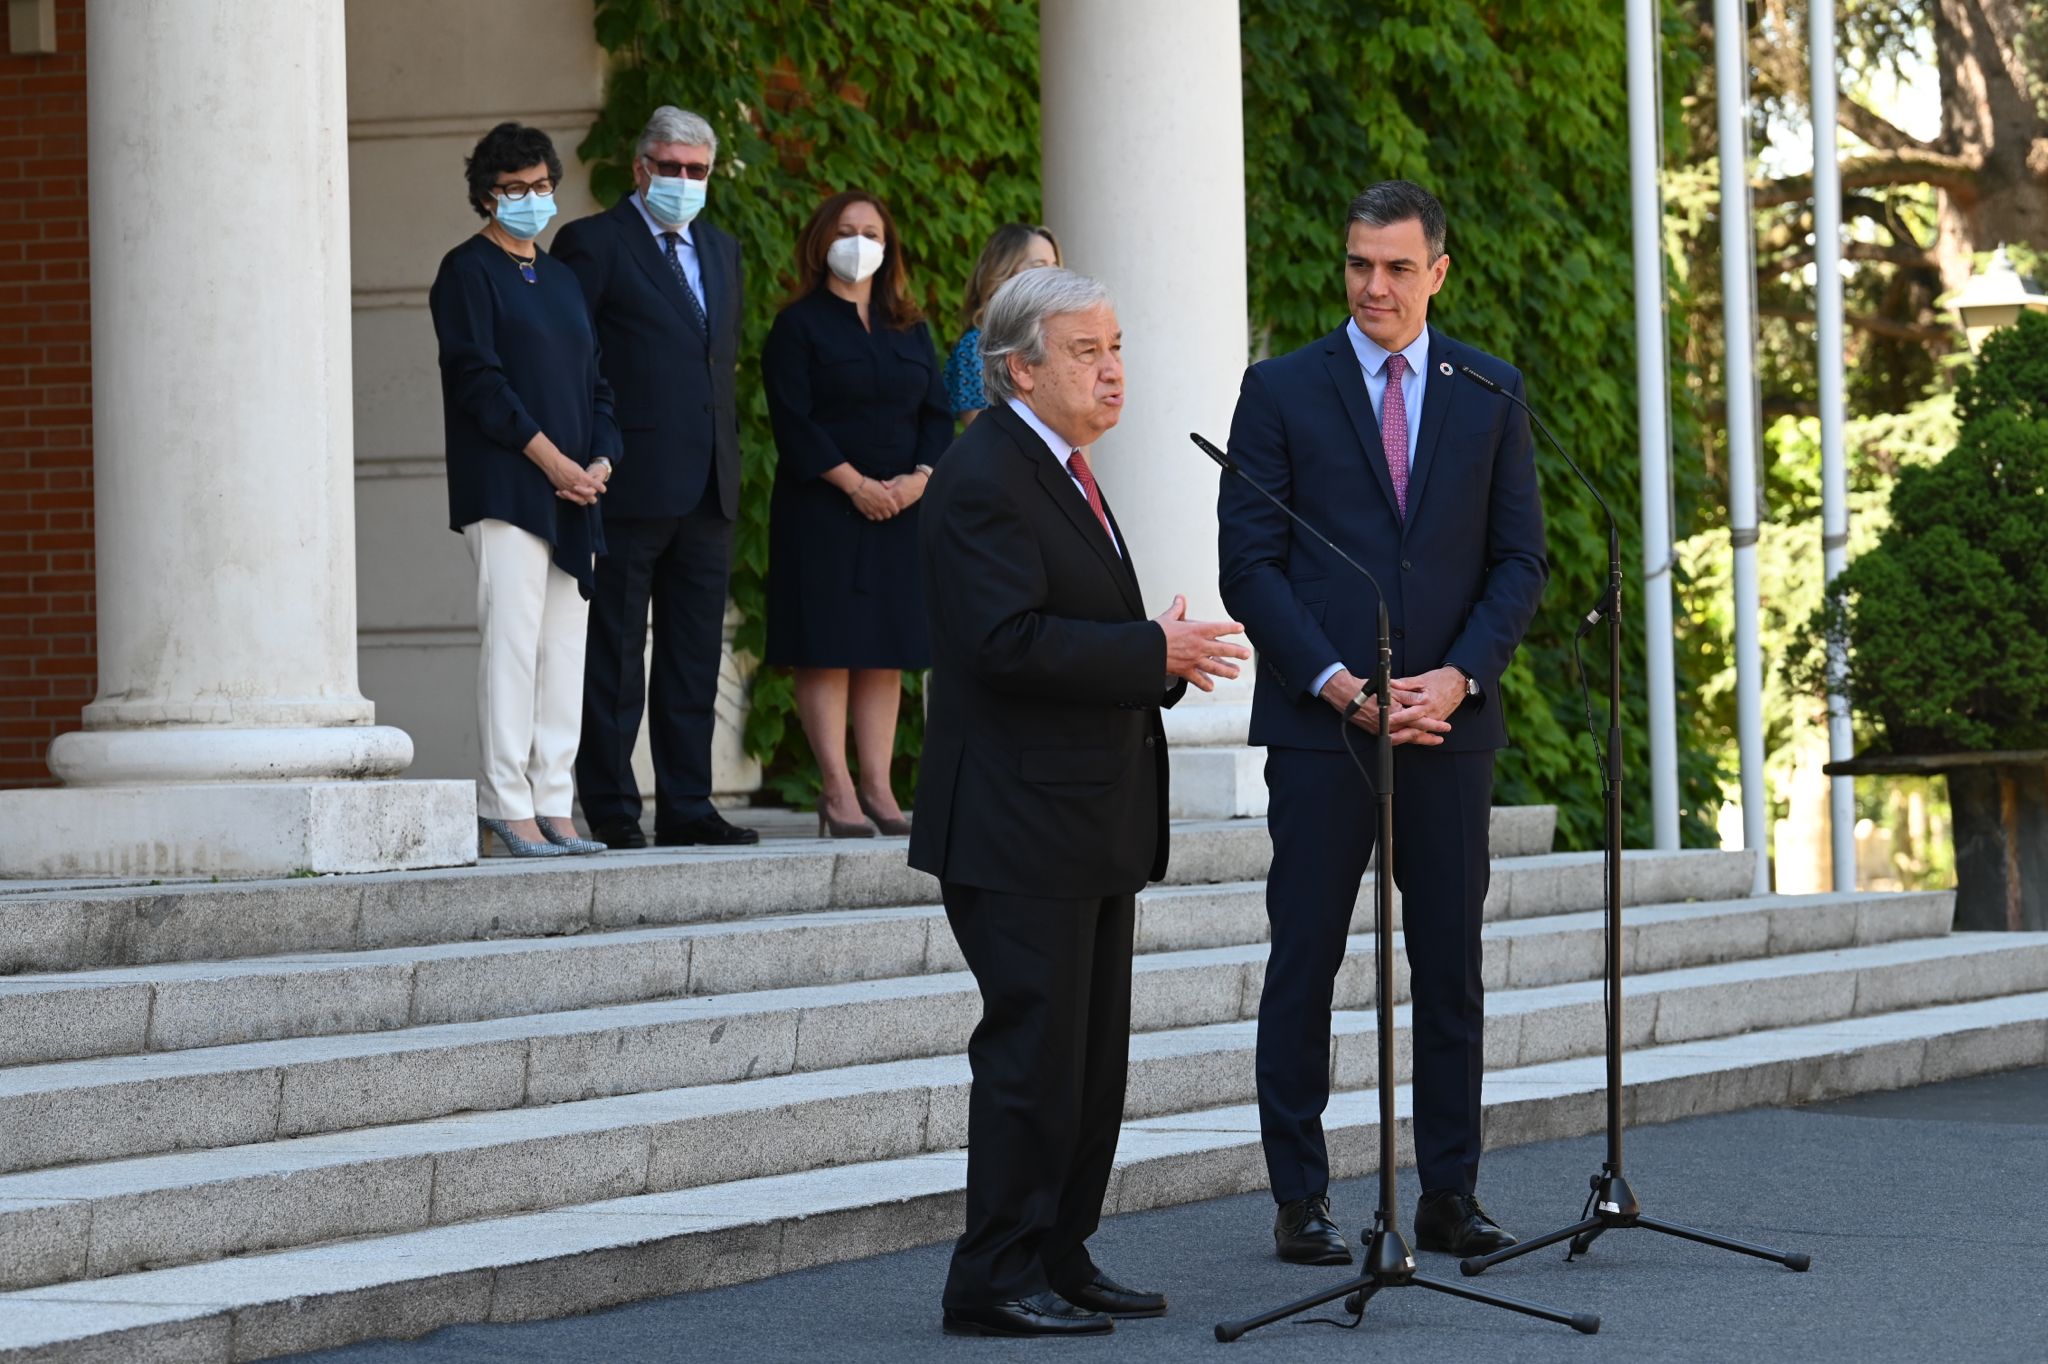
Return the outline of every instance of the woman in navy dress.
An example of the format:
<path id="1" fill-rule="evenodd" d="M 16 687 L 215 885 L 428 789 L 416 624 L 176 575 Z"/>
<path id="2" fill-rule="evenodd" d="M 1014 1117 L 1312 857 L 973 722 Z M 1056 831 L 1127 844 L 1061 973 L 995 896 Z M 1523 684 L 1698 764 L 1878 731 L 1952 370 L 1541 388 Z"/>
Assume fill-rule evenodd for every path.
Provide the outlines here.
<path id="1" fill-rule="evenodd" d="M 516 857 L 604 851 L 603 844 L 580 838 L 571 820 L 574 759 L 579 741 L 587 602 L 603 537 L 596 505 L 622 449 L 609 386 L 600 374 L 596 341 L 577 276 L 539 249 L 536 239 L 552 217 L 562 167 L 549 138 L 539 130 L 505 122 L 485 134 L 466 163 L 468 199 L 485 225 L 444 257 L 428 298 L 439 349 L 451 529 L 463 534 L 474 561 L 480 650 L 478 686 L 481 765 L 476 802 L 482 823 Z"/>
<path id="2" fill-rule="evenodd" d="M 920 578 L 916 504 L 954 431 L 931 333 L 906 294 L 895 227 L 881 199 L 849 190 L 824 201 L 805 228 L 797 247 L 797 290 L 774 322 L 763 352 L 763 376 L 778 453 L 770 520 L 766 663 L 794 668 L 798 714 L 821 771 L 820 833 L 839 838 L 908 833 L 909 824 L 892 794 L 890 777 L 903 670 L 929 668 L 930 654 Z M 860 775 L 856 785 L 846 761 L 846 735 L 850 718 Z"/>

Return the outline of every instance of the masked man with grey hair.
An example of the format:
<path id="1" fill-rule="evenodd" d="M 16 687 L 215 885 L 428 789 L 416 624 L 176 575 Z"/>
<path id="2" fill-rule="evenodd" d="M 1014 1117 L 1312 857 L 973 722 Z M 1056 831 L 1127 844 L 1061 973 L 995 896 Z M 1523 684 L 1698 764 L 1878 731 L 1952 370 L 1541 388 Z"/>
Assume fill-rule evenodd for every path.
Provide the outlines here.
<path id="1" fill-rule="evenodd" d="M 655 782 L 655 838 L 664 845 L 753 843 L 759 835 L 726 822 L 711 806 L 711 751 L 732 536 L 740 485 L 735 369 L 742 312 L 742 267 L 736 239 L 702 220 L 718 140 L 709 124 L 697 115 L 667 105 L 654 111 L 634 149 L 634 192 L 608 211 L 564 225 L 552 253 L 576 273 L 593 317 L 604 373 L 616 396 L 625 454 L 605 510 L 607 556 L 599 560 L 589 613 L 582 735 L 576 770 L 579 795 L 594 836 L 613 847 L 644 847 L 642 799 L 630 761 L 647 703 Z M 654 625 L 651 697 L 644 661 L 651 606 Z"/>
<path id="2" fill-rule="evenodd" d="M 1017 275 L 989 303 L 981 342 L 989 407 L 940 461 L 924 499 L 921 553 L 934 662 L 910 863 L 940 879 L 948 920 L 983 996 L 983 1018 L 972 1036 L 966 1228 L 956 1247 L 944 1295 L 944 1330 L 955 1335 L 1041 1335 L 1107 1332 L 1114 1317 L 1159 1316 L 1165 1297 L 1121 1286 L 1095 1266 L 1085 1244 L 1096 1228 L 1114 1157 L 1125 1094 L 1135 893 L 1167 869 L 1167 752 L 1160 714 L 1191 683 L 1207 691 L 1250 651 L 1223 639 L 1241 626 L 1185 620 L 1185 598 L 1148 619 L 1128 544 L 1096 483 L 1085 449 L 1117 423 L 1124 399 L 1120 330 L 1111 300 L 1098 282 L 1056 267 Z"/>

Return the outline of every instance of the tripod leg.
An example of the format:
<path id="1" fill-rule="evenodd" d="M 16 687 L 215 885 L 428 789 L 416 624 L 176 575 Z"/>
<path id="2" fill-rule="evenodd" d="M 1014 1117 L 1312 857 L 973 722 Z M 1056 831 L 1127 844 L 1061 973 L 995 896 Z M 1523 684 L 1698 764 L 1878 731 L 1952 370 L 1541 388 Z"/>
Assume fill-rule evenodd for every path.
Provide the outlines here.
<path id="1" fill-rule="evenodd" d="M 1380 1287 L 1369 1275 L 1350 1280 L 1330 1289 L 1240 1321 L 1219 1323 L 1214 1328 L 1215 1338 L 1220 1342 L 1229 1343 L 1252 1331 L 1298 1314 L 1338 1298 L 1364 1291 L 1369 1295 Z"/>
<path id="2" fill-rule="evenodd" d="M 1671 1236 L 1779 1263 L 1802 1273 L 1810 1267 L 1811 1258 L 1808 1254 L 1788 1252 L 1728 1238 L 1678 1224 L 1666 1222 L 1646 1216 L 1639 1216 L 1636 1225 Z"/>
<path id="3" fill-rule="evenodd" d="M 1571 1313 L 1514 1298 L 1486 1293 L 1449 1280 L 1441 1280 L 1419 1275 L 1409 1280 L 1410 1284 L 1486 1305 L 1493 1306 L 1569 1326 L 1583 1334 L 1596 1334 L 1600 1324 L 1599 1315 L 1590 1313 Z"/>
<path id="4" fill-rule="evenodd" d="M 1601 1218 L 1591 1218 L 1534 1239 L 1482 1256 L 1468 1257 L 1460 1261 L 1461 1272 L 1467 1276 L 1475 1276 L 1494 1265 L 1514 1259 L 1587 1232 L 1591 1229 L 1602 1229 Z"/>
<path id="5" fill-rule="evenodd" d="M 1572 1255 L 1582 1255 L 1587 1253 L 1596 1239 L 1608 1228 L 1605 1223 L 1599 1223 L 1578 1234 L 1573 1237 L 1569 1248 Z"/>

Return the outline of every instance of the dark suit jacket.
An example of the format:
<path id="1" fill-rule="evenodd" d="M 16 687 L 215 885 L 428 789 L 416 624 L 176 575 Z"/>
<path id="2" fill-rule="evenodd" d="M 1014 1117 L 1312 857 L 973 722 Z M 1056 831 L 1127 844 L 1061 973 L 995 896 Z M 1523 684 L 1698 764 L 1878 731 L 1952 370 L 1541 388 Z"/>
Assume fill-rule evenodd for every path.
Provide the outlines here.
<path id="1" fill-rule="evenodd" d="M 1452 663 L 1478 679 L 1483 695 L 1455 711 L 1445 750 L 1494 750 L 1508 743 L 1498 684 L 1537 607 L 1548 573 L 1542 512 L 1527 417 L 1504 397 L 1490 393 L 1457 372 L 1465 364 L 1520 396 L 1524 380 L 1515 368 L 1431 329 L 1426 383 L 1405 521 L 1399 516 L 1369 393 L 1347 333 L 1342 327 L 1313 344 L 1253 366 L 1245 375 L 1230 435 L 1229 453 L 1245 472 L 1294 508 L 1372 572 L 1388 596 L 1395 676 L 1412 675 Z M 1376 603 L 1370 586 L 1227 471 L 1219 491 L 1219 558 L 1223 599 L 1232 617 L 1243 622 L 1259 656 L 1250 739 L 1253 745 L 1334 749 L 1342 742 L 1336 713 L 1307 689 L 1329 663 L 1342 661 L 1355 676 L 1369 677 L 1376 654 Z"/>
<path id="2" fill-rule="evenodd" d="M 922 504 L 921 554 L 934 663 L 909 863 L 950 883 L 1047 898 L 1093 898 L 1134 892 L 1166 870 L 1168 765 L 1160 708 L 1179 699 L 1184 683 L 1167 688 L 1164 633 L 1147 618 L 1135 572 L 1104 535 L 1087 502 L 1039 436 L 1002 403 L 994 403 L 941 459 Z"/>
<path id="3" fill-rule="evenodd" d="M 710 333 L 709 345 L 659 244 L 629 196 L 609 210 L 562 226 L 551 253 L 575 271 L 591 312 L 626 454 L 600 503 L 607 519 L 674 518 L 693 512 L 715 463 L 722 511 L 728 520 L 737 516 L 740 480 L 735 374 L 743 301 L 743 273 L 736 239 L 700 219 L 690 228 L 699 256 Z"/>

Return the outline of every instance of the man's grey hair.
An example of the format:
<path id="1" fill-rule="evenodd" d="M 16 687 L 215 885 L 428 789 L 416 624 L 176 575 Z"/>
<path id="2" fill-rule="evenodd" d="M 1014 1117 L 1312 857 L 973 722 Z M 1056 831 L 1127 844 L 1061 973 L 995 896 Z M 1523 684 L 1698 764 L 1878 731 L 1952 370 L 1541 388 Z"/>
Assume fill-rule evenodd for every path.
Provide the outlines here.
<path id="1" fill-rule="evenodd" d="M 1443 206 L 1431 193 L 1415 183 L 1404 180 L 1390 180 L 1373 184 L 1351 201 L 1347 213 L 1347 224 L 1362 223 L 1375 227 L 1385 227 L 1408 220 L 1418 220 L 1422 227 L 1431 262 L 1444 254 L 1448 222 Z"/>
<path id="2" fill-rule="evenodd" d="M 655 146 L 676 143 L 693 147 L 700 146 L 708 148 L 716 160 L 717 137 L 708 121 L 699 115 L 665 104 L 655 110 L 642 131 L 636 149 L 636 156 L 649 156 Z"/>
<path id="3" fill-rule="evenodd" d="M 1002 285 L 986 307 L 981 340 L 984 385 L 992 404 L 1019 396 L 1008 365 L 1008 356 L 1017 355 L 1027 365 L 1043 364 L 1047 357 L 1046 322 L 1052 317 L 1086 311 L 1111 302 L 1107 288 L 1096 280 L 1058 266 L 1026 269 Z"/>

